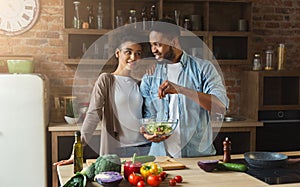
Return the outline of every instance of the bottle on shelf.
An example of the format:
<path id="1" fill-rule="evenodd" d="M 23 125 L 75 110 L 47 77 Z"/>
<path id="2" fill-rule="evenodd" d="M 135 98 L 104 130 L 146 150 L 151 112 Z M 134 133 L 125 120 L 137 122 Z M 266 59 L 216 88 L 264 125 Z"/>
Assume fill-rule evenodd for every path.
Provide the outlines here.
<path id="1" fill-rule="evenodd" d="M 154 5 L 151 6 L 150 15 L 150 22 L 151 26 L 150 24 L 151 28 L 156 20 L 156 6 Z"/>
<path id="2" fill-rule="evenodd" d="M 122 10 L 117 10 L 117 13 L 115 23 L 115 28 L 117 28 L 123 26 L 124 24 L 122 13 Z"/>
<path id="3" fill-rule="evenodd" d="M 285 45 L 281 43 L 280 45 L 279 43 L 278 50 L 278 70 L 283 70 L 285 69 L 284 65 L 285 67 Z"/>
<path id="4" fill-rule="evenodd" d="M 137 22 L 136 14 L 136 10 L 134 9 L 133 9 L 129 10 L 129 12 L 130 16 L 129 14 L 129 19 L 128 23 L 130 24 L 134 24 L 134 28 L 138 27 L 137 26 L 136 22 Z"/>
<path id="5" fill-rule="evenodd" d="M 103 29 L 103 13 L 101 0 L 98 4 L 97 20 L 97 29 Z"/>
<path id="6" fill-rule="evenodd" d="M 91 29 L 95 29 L 96 27 L 95 21 L 95 17 L 93 11 L 93 7 L 94 6 L 90 5 L 86 7 L 88 8 L 87 9 L 89 13 L 88 16 L 88 20 L 89 28 Z"/>
<path id="7" fill-rule="evenodd" d="M 80 2 L 79 1 L 75 1 L 73 2 L 74 6 L 75 14 L 73 18 L 73 28 L 78 29 L 82 28 L 81 27 L 81 23 L 79 15 L 79 6 Z"/>
<path id="8" fill-rule="evenodd" d="M 85 42 L 83 42 L 82 45 L 82 56 L 84 56 L 87 50 L 87 47 Z"/>
<path id="9" fill-rule="evenodd" d="M 74 156 L 74 161 L 73 163 L 74 167 L 74 171 L 73 169 L 74 174 L 81 171 L 83 168 L 83 149 L 81 139 L 81 135 L 80 131 L 76 131 L 75 134 L 75 141 L 73 146 Z"/>
<path id="10" fill-rule="evenodd" d="M 226 163 L 231 161 L 231 142 L 227 136 L 223 142 L 223 149 L 224 153 L 223 158 L 223 162 L 224 162 Z"/>
<path id="11" fill-rule="evenodd" d="M 147 22 L 147 17 L 146 8 L 145 6 L 142 10 L 141 17 L 142 15 L 142 30 L 147 30 L 148 29 Z"/>

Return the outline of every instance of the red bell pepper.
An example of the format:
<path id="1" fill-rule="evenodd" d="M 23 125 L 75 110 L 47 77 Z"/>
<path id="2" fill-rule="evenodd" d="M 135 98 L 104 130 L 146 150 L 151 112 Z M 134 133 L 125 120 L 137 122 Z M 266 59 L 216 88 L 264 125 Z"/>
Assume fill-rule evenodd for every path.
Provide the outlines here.
<path id="1" fill-rule="evenodd" d="M 124 164 L 124 177 L 127 181 L 129 176 L 132 173 L 140 173 L 140 169 L 142 165 L 142 163 L 140 162 L 135 162 L 136 153 L 135 155 L 135 152 L 132 158 L 132 161 L 126 161 Z"/>

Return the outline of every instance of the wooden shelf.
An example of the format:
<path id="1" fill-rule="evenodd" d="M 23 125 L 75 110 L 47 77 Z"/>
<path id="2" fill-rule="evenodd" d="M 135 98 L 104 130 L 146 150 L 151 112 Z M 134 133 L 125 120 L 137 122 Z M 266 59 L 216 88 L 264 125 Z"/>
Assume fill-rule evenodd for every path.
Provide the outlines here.
<path id="1" fill-rule="evenodd" d="M 251 43 L 252 31 L 251 14 L 252 0 L 189 0 L 185 1 L 179 0 L 157 0 L 159 1 L 147 0 L 136 1 L 134 0 L 101 0 L 105 17 L 103 21 L 104 29 L 76 29 L 72 28 L 72 23 L 74 12 L 74 6 L 72 1 L 64 0 L 64 4 L 65 8 L 64 17 L 65 26 L 64 33 L 65 42 L 64 53 L 65 64 L 72 65 L 77 65 L 82 57 L 82 42 L 87 43 L 87 48 L 100 37 L 110 32 L 114 27 L 115 17 L 117 10 L 121 10 L 123 15 L 124 23 L 126 23 L 128 18 L 130 9 L 136 9 L 138 22 L 141 20 L 141 10 L 145 7 L 149 17 L 151 5 L 156 5 L 156 14 L 157 20 L 166 16 L 174 17 L 174 10 L 179 10 L 181 13 L 181 19 L 180 26 L 183 26 L 183 19 L 187 18 L 191 15 L 198 15 L 202 18 L 197 22 L 200 26 L 200 30 L 195 30 L 190 32 L 182 31 L 181 33 L 183 37 L 198 36 L 208 47 L 212 51 L 220 64 L 239 64 L 243 65 L 247 64 L 251 64 L 252 52 Z M 81 2 L 79 9 L 81 18 L 87 18 L 88 13 L 86 6 L 93 5 L 93 12 L 96 20 L 97 9 L 99 0 L 91 0 L 87 2 Z M 248 23 L 247 31 L 244 32 L 238 31 L 238 19 L 246 19 Z M 225 50 L 219 59 L 219 53 L 215 54 L 219 50 L 223 51 L 224 48 Z M 234 45 L 237 40 L 239 47 L 230 46 L 230 44 Z M 104 45 L 100 50 L 104 53 Z M 93 60 L 92 62 L 86 64 L 94 64 Z"/>
<path id="2" fill-rule="evenodd" d="M 96 29 L 79 29 L 69 28 L 65 28 L 64 31 L 65 32 L 68 34 L 73 34 L 88 35 L 103 35 L 109 32 L 110 31 L 112 30 L 110 29 L 100 29 L 102 30 Z"/>

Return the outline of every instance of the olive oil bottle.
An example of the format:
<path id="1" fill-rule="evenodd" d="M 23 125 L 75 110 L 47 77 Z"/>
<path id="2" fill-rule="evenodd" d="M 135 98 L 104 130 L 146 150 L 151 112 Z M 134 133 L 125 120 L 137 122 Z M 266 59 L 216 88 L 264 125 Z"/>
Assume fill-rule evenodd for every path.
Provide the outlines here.
<path id="1" fill-rule="evenodd" d="M 74 163 L 73 161 L 74 167 L 74 175 L 76 172 L 80 172 L 83 168 L 83 149 L 81 139 L 81 135 L 80 131 L 76 131 L 75 134 L 75 141 L 73 146 L 74 156 Z"/>

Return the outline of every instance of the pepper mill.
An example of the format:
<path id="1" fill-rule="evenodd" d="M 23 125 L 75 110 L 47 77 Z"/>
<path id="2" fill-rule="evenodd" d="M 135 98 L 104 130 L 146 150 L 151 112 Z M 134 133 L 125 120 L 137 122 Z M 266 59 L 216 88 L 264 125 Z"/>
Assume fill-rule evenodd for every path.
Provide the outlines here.
<path id="1" fill-rule="evenodd" d="M 230 156 L 231 148 L 231 140 L 230 142 L 227 136 L 223 142 L 223 152 L 224 150 L 223 162 L 224 162 L 226 163 L 231 161 L 231 154 Z"/>

